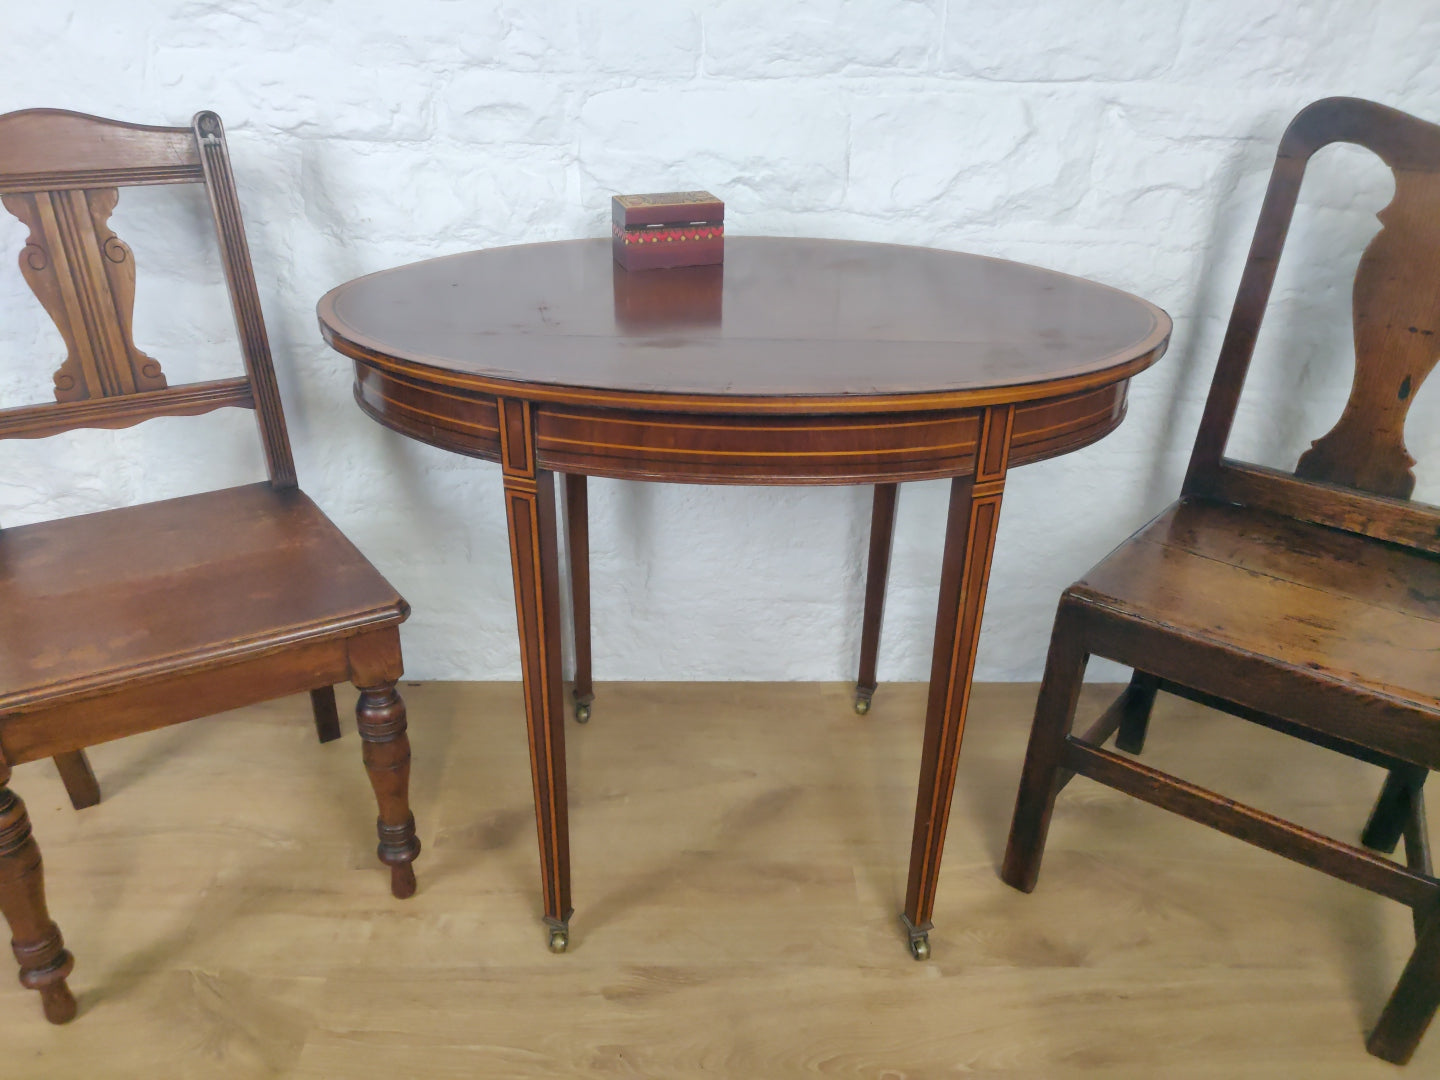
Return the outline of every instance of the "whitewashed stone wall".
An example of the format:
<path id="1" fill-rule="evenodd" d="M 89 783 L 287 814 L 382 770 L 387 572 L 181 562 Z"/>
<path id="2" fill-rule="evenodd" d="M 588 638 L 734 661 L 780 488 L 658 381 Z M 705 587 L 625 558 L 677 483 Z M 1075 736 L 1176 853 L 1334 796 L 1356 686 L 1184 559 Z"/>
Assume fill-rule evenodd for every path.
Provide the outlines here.
<path id="1" fill-rule="evenodd" d="M 409 442 L 363 419 L 351 402 L 347 365 L 319 341 L 312 305 L 333 284 L 388 265 L 481 246 L 606 233 L 611 192 L 706 187 L 726 199 L 731 233 L 809 235 L 928 244 L 1024 260 L 1097 279 L 1156 300 L 1176 318 L 1170 355 L 1135 383 L 1129 420 L 1114 436 L 1076 455 L 1018 470 L 1008 488 L 978 673 L 989 680 L 1038 678 L 1058 591 L 1176 492 L 1278 135 L 1300 105 L 1329 93 L 1367 96 L 1440 121 L 1440 7 L 1431 0 L 1113 0 L 464 0 L 5 2 L 0 109 L 53 105 L 148 123 L 181 124 L 202 107 L 225 118 L 303 484 L 414 604 L 405 639 L 410 674 L 422 678 L 517 678 L 518 658 L 498 469 Z M 854 675 L 868 523 L 869 490 L 666 487 L 592 481 L 592 535 L 597 677 L 666 679 L 841 679 Z M 1387 174 L 1360 153 L 1337 147 L 1316 160 L 1274 313 L 1234 448 L 1285 466 L 1336 417 L 1349 379 L 1348 276 L 1390 190 Z M 12 524 L 260 478 L 262 464 L 246 413 L 0 446 L 0 522 Z M 214 255 L 186 238 L 201 205 L 191 196 L 160 226 L 145 215 L 175 191 L 125 193 L 114 222 L 141 266 L 136 336 L 176 381 L 227 371 L 237 362 Z M 904 488 L 880 669 L 883 680 L 926 678 L 946 494 L 942 482 Z M 48 385 L 60 343 L 7 257 L 0 269 L 0 404 L 33 401 Z M 1436 388 L 1420 392 L 1409 432 L 1426 494 L 1440 495 Z M 18 252 L 23 231 L 5 216 L 0 246 Z"/>

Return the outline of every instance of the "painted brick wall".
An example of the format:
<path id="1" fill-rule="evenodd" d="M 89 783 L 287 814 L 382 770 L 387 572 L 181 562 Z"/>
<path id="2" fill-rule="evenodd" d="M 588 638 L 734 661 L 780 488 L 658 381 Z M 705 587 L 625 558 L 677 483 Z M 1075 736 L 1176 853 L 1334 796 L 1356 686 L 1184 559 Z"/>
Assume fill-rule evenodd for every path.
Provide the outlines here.
<path id="1" fill-rule="evenodd" d="M 414 603 L 405 641 L 414 677 L 517 678 L 518 661 L 498 470 L 405 441 L 364 419 L 351 403 L 346 365 L 319 342 L 312 305 L 334 283 L 397 263 L 487 245 L 605 234 L 611 192 L 707 187 L 726 199 L 731 233 L 809 235 L 929 244 L 1036 262 L 1146 295 L 1176 317 L 1171 354 L 1135 384 L 1127 424 L 1095 448 L 1012 474 L 979 661 L 980 678 L 1038 678 L 1055 600 L 1064 585 L 1171 498 L 1177 487 L 1277 138 L 1296 108 L 1328 93 L 1365 95 L 1440 121 L 1440 7 L 1432 2 L 1320 0 L 791 0 L 524 0 L 292 3 L 156 0 L 134 5 L 93 2 L 6 5 L 0 109 L 57 105 L 146 123 L 182 123 L 203 106 L 225 117 L 303 484 Z M 854 675 L 869 491 L 663 487 L 592 482 L 597 678 L 838 679 Z M 1348 278 L 1390 190 L 1386 172 L 1359 152 L 1337 147 L 1318 157 L 1234 448 L 1284 466 L 1337 416 L 1349 380 Z M 259 478 L 262 467 L 247 413 L 0 446 L 0 522 L 11 524 Z M 214 254 L 188 235 L 201 206 L 188 196 L 158 225 L 149 214 L 175 192 L 127 192 L 113 221 L 140 263 L 136 338 L 178 380 L 233 370 L 236 360 Z M 904 488 L 880 670 L 883 679 L 926 678 L 946 489 L 931 482 Z M 0 404 L 32 401 L 47 388 L 60 343 L 7 257 L 0 271 Z M 1439 496 L 1440 443 L 1433 389 L 1420 392 L 1409 431 L 1424 494 Z M 0 246 L 18 252 L 23 230 L 5 216 Z"/>

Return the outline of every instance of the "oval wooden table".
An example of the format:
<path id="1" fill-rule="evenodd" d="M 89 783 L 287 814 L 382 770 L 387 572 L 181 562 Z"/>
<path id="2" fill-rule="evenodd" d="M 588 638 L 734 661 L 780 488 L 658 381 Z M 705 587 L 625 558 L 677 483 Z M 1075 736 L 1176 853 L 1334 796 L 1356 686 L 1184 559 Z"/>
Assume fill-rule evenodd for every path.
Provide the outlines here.
<path id="1" fill-rule="evenodd" d="M 1172 324 L 1164 311 L 1131 295 L 1080 279 L 1002 260 L 923 248 L 826 240 L 731 237 L 721 266 L 627 273 L 613 263 L 608 239 L 569 241 L 471 252 L 384 271 L 342 285 L 320 299 L 318 314 L 324 339 L 355 363 L 355 396 L 363 410 L 390 429 L 441 448 L 501 463 L 508 521 L 539 837 L 545 917 L 553 950 L 565 949 L 571 912 L 554 474 L 722 484 L 882 484 L 952 477 L 931 678 L 903 923 L 915 958 L 924 959 L 1005 478 L 1010 468 L 1075 450 L 1111 432 L 1123 418 L 1128 380 L 1163 354 Z"/>

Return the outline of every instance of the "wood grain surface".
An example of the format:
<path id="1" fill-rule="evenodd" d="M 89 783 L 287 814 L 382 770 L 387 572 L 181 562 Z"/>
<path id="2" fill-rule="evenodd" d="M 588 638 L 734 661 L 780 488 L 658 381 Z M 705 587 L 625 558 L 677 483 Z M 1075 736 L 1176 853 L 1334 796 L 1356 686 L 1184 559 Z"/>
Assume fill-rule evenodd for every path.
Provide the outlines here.
<path id="1" fill-rule="evenodd" d="M 1440 639 L 1440 561 L 1428 555 L 1259 510 L 1200 501 L 1178 501 L 1089 571 L 1073 589 L 1084 597 L 1135 618 L 1185 629 L 1233 650 L 1271 658 L 1282 666 L 1440 711 L 1440 667 L 1435 662 Z"/>
<path id="2" fill-rule="evenodd" d="M 65 939 L 77 956 L 78 1021 L 60 1029 L 38 1022 L 31 994 L 0 979 L 0 1025 L 6 1080 L 46 1077 L 639 1077 L 880 1077 L 1333 1078 L 1401 1076 L 1362 1045 L 1411 947 L 1406 909 L 1090 783 L 1072 784 L 1051 832 L 1044 889 L 1023 897 L 996 877 L 1034 698 L 1034 685 L 976 686 L 936 918 L 934 959 L 921 966 L 906 956 L 893 914 L 903 894 L 925 686 L 885 685 L 868 717 L 852 713 L 850 685 L 601 684 L 605 721 L 570 730 L 575 876 L 592 899 L 574 919 L 569 954 L 553 957 L 537 943 L 534 821 L 518 684 L 401 684 L 413 716 L 415 811 L 427 843 L 421 891 L 401 905 L 374 886 L 373 798 L 347 747 L 352 690 L 341 689 L 347 739 L 317 750 L 304 695 L 94 748 L 106 802 L 77 814 L 48 762 L 19 766 L 11 784 L 28 802 Z M 1338 836 L 1358 833 L 1384 773 L 1161 694 L 1144 758 Z M 1440 1066 L 1440 1041 L 1427 1042 L 1404 1075 L 1430 1077 Z M 1117 688 L 1087 688 L 1078 723 L 1085 727 Z M 256 813 L 255 777 L 265 776 L 264 815 Z"/>
<path id="3" fill-rule="evenodd" d="M 1119 290 L 1036 267 L 952 251 L 838 240 L 730 237 L 723 267 L 698 267 L 630 274 L 623 302 L 612 279 L 629 273 L 613 263 L 608 240 L 563 241 L 470 252 L 389 269 L 343 285 L 322 297 L 317 310 L 326 339 L 345 355 L 421 364 L 464 377 L 466 387 L 535 398 L 537 387 L 580 388 L 599 394 L 696 395 L 739 401 L 752 397 L 863 398 L 895 394 L 921 398 L 1035 384 L 1040 398 L 1080 388 L 1060 382 L 1110 384 L 1151 364 L 1169 339 L 1170 320 L 1159 308 Z M 679 321 L 669 293 L 688 276 L 713 288 L 716 302 Z M 665 317 L 651 327 L 636 324 L 648 290 L 666 293 Z"/>
<path id="4" fill-rule="evenodd" d="M 89 694 L 137 680 L 188 670 L 201 661 L 231 661 L 319 635 L 341 636 L 402 619 L 407 605 L 304 493 L 260 483 L 7 529 L 0 538 L 0 705 L 8 717 L 32 705 L 49 703 L 62 694 Z M 143 631 L 136 626 L 137 612 L 145 612 Z M 83 640 L 76 638 L 79 625 L 90 632 Z"/>

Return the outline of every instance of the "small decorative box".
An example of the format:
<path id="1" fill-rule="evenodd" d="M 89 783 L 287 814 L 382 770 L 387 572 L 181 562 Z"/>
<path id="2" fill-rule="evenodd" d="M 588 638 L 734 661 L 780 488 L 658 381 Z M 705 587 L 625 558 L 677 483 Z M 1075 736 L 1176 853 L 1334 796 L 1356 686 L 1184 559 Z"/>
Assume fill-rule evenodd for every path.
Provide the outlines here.
<path id="1" fill-rule="evenodd" d="M 614 258 L 625 270 L 642 270 L 723 263 L 724 241 L 724 204 L 707 191 L 613 196 L 612 202 L 612 233 Z"/>

